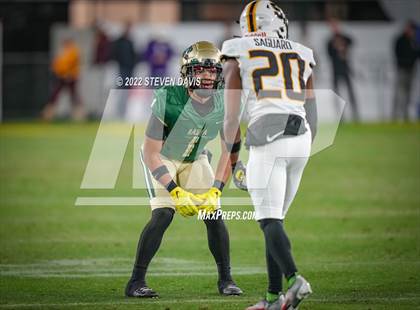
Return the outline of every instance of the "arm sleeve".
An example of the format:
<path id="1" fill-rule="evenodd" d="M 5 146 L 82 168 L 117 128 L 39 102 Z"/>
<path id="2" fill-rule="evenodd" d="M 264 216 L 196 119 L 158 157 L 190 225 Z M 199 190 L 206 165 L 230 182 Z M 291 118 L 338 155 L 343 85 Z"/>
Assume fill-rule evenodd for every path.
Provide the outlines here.
<path id="1" fill-rule="evenodd" d="M 312 133 L 312 140 L 313 142 L 317 132 L 317 124 L 318 120 L 317 115 L 316 98 L 310 98 L 305 101 L 305 102 L 304 106 L 306 114 L 306 118 Z"/>
<path id="2" fill-rule="evenodd" d="M 149 120 L 146 130 L 146 136 L 152 139 L 157 140 L 164 140 L 165 138 L 165 134 L 166 130 L 165 126 L 157 117 L 152 114 Z"/>

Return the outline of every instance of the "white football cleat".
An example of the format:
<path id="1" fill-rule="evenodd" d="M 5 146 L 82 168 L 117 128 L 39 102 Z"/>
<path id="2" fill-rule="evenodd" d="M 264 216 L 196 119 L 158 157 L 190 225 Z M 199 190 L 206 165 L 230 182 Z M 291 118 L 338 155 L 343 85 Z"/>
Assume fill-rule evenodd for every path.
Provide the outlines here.
<path id="1" fill-rule="evenodd" d="M 299 305 L 303 299 L 307 298 L 312 292 L 310 284 L 301 276 L 297 276 L 295 281 L 293 285 L 289 288 L 285 296 L 285 297 L 281 310 L 297 310 Z"/>
<path id="2" fill-rule="evenodd" d="M 281 307 L 284 301 L 284 296 L 282 293 L 277 300 L 273 303 L 270 304 L 266 299 L 260 301 L 254 305 L 247 308 L 245 309 L 248 310 L 281 310 Z"/>
<path id="3" fill-rule="evenodd" d="M 281 310 L 281 308 L 284 302 L 285 297 L 282 293 L 277 300 L 273 303 L 268 305 L 267 310 Z"/>

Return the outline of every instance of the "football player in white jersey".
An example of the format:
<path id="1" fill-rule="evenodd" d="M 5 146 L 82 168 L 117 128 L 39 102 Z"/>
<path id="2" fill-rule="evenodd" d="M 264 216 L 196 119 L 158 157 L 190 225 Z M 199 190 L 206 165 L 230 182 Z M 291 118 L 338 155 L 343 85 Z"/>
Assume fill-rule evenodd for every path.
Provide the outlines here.
<path id="1" fill-rule="evenodd" d="M 222 48 L 222 54 L 224 59 L 225 97 L 225 111 L 224 134 L 229 147 L 235 149 L 239 148 L 233 142 L 239 128 L 241 102 L 245 102 L 249 120 L 246 137 L 246 143 L 250 150 L 246 174 L 247 186 L 255 208 L 257 219 L 264 234 L 266 247 L 266 257 L 269 283 L 266 298 L 247 309 L 297 309 L 299 303 L 311 293 L 310 284 L 299 274 L 292 255 L 290 242 L 283 226 L 283 221 L 296 193 L 306 164 L 310 155 L 311 145 L 316 133 L 317 114 L 312 82 L 312 69 L 316 64 L 311 49 L 288 39 L 288 21 L 282 10 L 273 1 L 252 1 L 244 9 L 240 18 L 242 37 L 225 41 Z M 282 293 L 282 276 L 287 279 L 288 285 L 286 293 Z"/>

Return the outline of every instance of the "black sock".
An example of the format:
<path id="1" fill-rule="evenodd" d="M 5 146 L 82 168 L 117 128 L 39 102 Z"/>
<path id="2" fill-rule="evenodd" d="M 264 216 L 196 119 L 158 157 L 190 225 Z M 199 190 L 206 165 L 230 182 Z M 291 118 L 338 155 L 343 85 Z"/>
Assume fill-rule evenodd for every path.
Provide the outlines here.
<path id="1" fill-rule="evenodd" d="M 152 211 L 152 216 L 150 220 L 143 230 L 140 237 L 138 244 L 135 263 L 132 274 L 131 281 L 145 286 L 145 277 L 148 266 L 153 257 L 159 248 L 164 233 L 170 224 L 173 218 L 174 210 L 169 208 L 160 208 Z"/>
<path id="2" fill-rule="evenodd" d="M 216 219 L 210 220 L 204 220 L 207 228 L 208 244 L 210 250 L 216 262 L 218 270 L 219 277 L 219 281 L 230 281 L 232 280 L 230 272 L 229 239 L 227 228 L 223 220 L 219 217 Z"/>
<path id="3" fill-rule="evenodd" d="M 287 278 L 289 278 L 294 275 L 297 271 L 291 252 L 291 245 L 286 233 L 283 227 L 282 221 L 277 219 L 265 219 L 260 221 L 260 226 L 264 233 L 267 248 L 272 257 L 279 266 Z"/>
<path id="4" fill-rule="evenodd" d="M 267 246 L 266 247 L 266 260 L 268 275 L 268 287 L 267 291 L 273 294 L 277 294 L 282 291 L 282 271 L 279 264 L 276 262 L 270 253 Z"/>

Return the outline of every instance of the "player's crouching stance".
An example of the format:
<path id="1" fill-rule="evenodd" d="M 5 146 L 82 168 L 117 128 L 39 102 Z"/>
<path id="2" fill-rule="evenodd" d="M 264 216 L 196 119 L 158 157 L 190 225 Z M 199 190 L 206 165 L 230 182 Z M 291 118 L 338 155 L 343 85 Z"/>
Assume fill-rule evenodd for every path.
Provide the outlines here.
<path id="1" fill-rule="evenodd" d="M 309 284 L 298 272 L 291 251 L 290 242 L 283 226 L 283 221 L 296 193 L 311 150 L 311 139 L 315 138 L 316 122 L 316 109 L 312 81 L 312 69 L 315 64 L 312 50 L 298 43 L 288 40 L 288 22 L 282 10 L 271 1 L 252 1 L 243 10 L 240 20 L 243 37 L 225 41 L 222 50 L 222 59 L 226 59 L 223 69 L 225 81 L 225 121 L 224 125 L 225 141 L 232 142 L 239 129 L 240 95 L 237 90 L 251 90 L 247 100 L 247 110 L 250 118 L 247 133 L 247 143 L 250 147 L 247 169 L 247 186 L 255 208 L 257 219 L 264 234 L 266 247 L 266 256 L 269 284 L 265 299 L 248 308 L 248 310 L 279 309 L 297 309 L 300 302 L 312 292 Z M 288 288 L 284 296 L 282 292 L 282 278 L 284 274 L 288 282 Z"/>
<path id="2" fill-rule="evenodd" d="M 155 297 L 159 295 L 146 285 L 145 277 L 148 266 L 159 247 L 164 233 L 172 221 L 175 211 L 186 217 L 197 215 L 199 210 L 214 212 L 220 207 L 220 198 L 224 184 L 229 176 L 231 168 L 219 164 L 215 176 L 203 147 L 220 134 L 222 138 L 222 158 L 236 163 L 238 153 L 232 154 L 227 152 L 222 134 L 224 114 L 223 92 L 216 92 L 222 81 L 222 66 L 220 60 L 220 51 L 210 42 L 201 41 L 194 44 L 183 53 L 181 71 L 184 78 L 197 77 L 201 79 L 199 86 L 188 88 L 181 86 L 169 86 L 157 90 L 152 105 L 152 113 L 146 131 L 146 136 L 142 152 L 142 161 L 146 178 L 152 211 L 151 219 L 144 228 L 139 240 L 135 262 L 131 278 L 127 284 L 125 294 L 129 297 Z M 211 220 L 204 220 L 207 229 L 208 245 L 217 265 L 219 279 L 217 285 L 221 295 L 239 295 L 243 292 L 234 282 L 230 273 L 229 240 L 228 231 L 221 217 Z"/>

